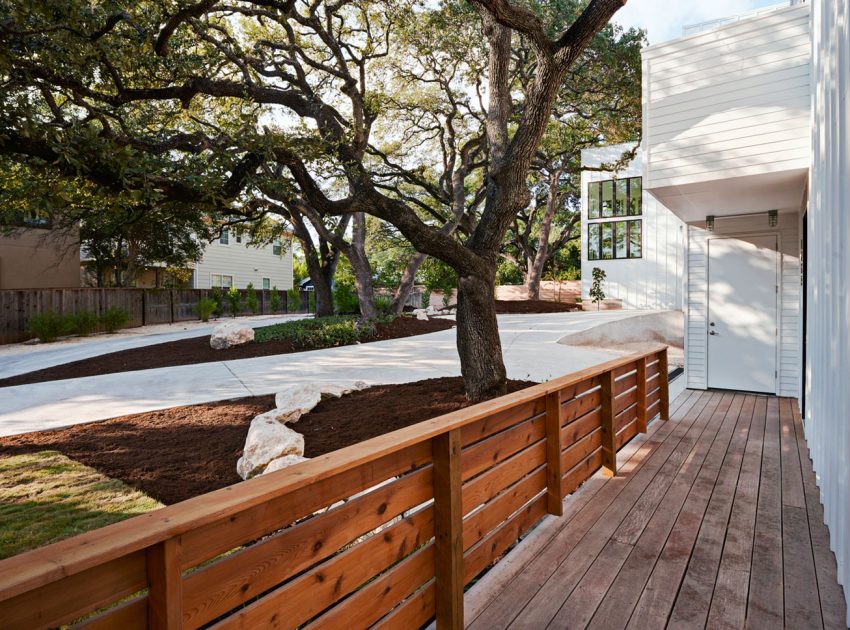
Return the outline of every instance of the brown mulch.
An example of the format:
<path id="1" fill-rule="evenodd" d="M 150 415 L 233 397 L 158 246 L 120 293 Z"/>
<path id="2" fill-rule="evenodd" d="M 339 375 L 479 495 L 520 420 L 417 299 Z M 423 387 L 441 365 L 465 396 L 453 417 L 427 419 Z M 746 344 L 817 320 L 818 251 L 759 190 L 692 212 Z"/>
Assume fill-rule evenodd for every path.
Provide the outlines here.
<path id="1" fill-rule="evenodd" d="M 552 313 L 576 311 L 581 310 L 581 306 L 577 304 L 555 302 L 540 300 L 497 300 L 496 305 L 497 313 L 502 314 L 521 314 Z"/>
<path id="2" fill-rule="evenodd" d="M 116 478 L 166 504 L 171 504 L 239 482 L 235 464 L 241 455 L 249 424 L 254 416 L 274 408 L 274 396 L 268 395 L 142 413 L 50 431 L 0 438 L 0 457 L 44 450 L 56 450 L 112 478 Z M 305 436 L 305 456 L 314 457 L 468 406 L 461 377 L 431 379 L 405 384 L 376 386 L 335 399 L 324 400 L 292 427 Z M 528 381 L 509 381 L 508 391 L 513 392 L 535 384 Z"/>
<path id="3" fill-rule="evenodd" d="M 214 350 L 209 345 L 209 335 L 157 344 L 110 353 L 6 378 L 0 380 L 1 387 L 148 369 L 303 352 L 314 348 L 296 345 L 288 341 L 271 341 L 259 343 L 251 343 L 224 350 Z M 410 317 L 399 317 L 388 323 L 376 323 L 377 334 L 361 339 L 361 343 L 407 337 L 449 329 L 454 325 L 453 321 L 445 319 L 434 319 L 423 321 Z"/>

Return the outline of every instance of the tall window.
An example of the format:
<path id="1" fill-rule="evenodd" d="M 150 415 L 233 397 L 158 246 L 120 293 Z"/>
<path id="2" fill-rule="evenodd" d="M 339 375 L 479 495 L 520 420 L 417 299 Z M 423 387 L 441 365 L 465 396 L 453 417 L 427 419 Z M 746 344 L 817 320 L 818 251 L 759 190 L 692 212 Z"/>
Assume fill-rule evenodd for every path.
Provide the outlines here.
<path id="1" fill-rule="evenodd" d="M 211 287 L 216 287 L 230 289 L 233 285 L 233 275 L 211 274 Z"/>
<path id="2" fill-rule="evenodd" d="M 588 215 L 587 236 L 588 260 L 594 260 L 637 258 L 642 257 L 642 219 L 629 218 L 642 215 L 642 181 L 640 177 L 615 179 L 590 183 L 588 191 Z"/>
<path id="3" fill-rule="evenodd" d="M 262 286 L 263 290 L 269 290 L 271 289 L 270 278 L 263 278 L 262 281 Z"/>
<path id="4" fill-rule="evenodd" d="M 219 240 L 220 244 L 225 245 L 229 245 L 229 228 L 226 227 L 222 228 Z"/>
<path id="5" fill-rule="evenodd" d="M 280 237 L 273 240 L 273 255 L 280 256 L 282 251 L 282 245 Z"/>

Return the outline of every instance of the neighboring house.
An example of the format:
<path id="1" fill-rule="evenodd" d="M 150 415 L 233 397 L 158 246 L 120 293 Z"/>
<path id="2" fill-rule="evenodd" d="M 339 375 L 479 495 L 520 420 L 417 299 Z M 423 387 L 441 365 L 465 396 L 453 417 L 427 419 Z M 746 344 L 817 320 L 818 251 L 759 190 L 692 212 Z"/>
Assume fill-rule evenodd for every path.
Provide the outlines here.
<path id="1" fill-rule="evenodd" d="M 718 388 L 789 396 L 799 400 L 841 585 L 850 586 L 850 240 L 850 4 L 847 0 L 816 0 L 811 3 L 794 3 L 706 30 L 691 29 L 691 35 L 643 50 L 643 153 L 619 178 L 642 175 L 643 209 L 642 256 L 650 250 L 650 215 L 671 213 L 686 225 L 684 239 L 665 217 L 657 250 L 681 252 L 684 257 L 684 301 L 687 386 L 695 389 Z M 607 268 L 610 293 L 622 293 L 628 306 L 653 305 L 652 291 L 644 292 L 640 283 L 666 287 L 655 295 L 675 293 L 661 278 L 683 273 L 673 254 L 649 260 L 587 260 L 588 241 L 594 247 L 593 219 L 583 216 L 583 278 L 595 264 Z M 595 203 L 590 182 L 603 177 L 585 172 L 584 213 Z M 603 259 L 611 249 L 606 240 L 601 246 Z M 587 166 L 600 157 L 586 154 Z"/>
<path id="2" fill-rule="evenodd" d="M 593 267 L 600 267 L 606 272 L 605 297 L 621 300 L 624 308 L 681 310 L 683 302 L 684 258 L 684 223 L 643 189 L 643 171 L 642 152 L 638 150 L 636 158 L 616 173 L 596 170 L 584 170 L 582 174 L 581 235 L 582 297 L 588 301 Z M 595 169 L 616 163 L 633 145 L 623 144 L 582 151 L 582 167 Z"/>
<path id="3" fill-rule="evenodd" d="M 22 221 L 19 230 L 7 236 L 0 235 L 0 289 L 80 288 L 79 240 L 77 232 L 61 231 L 54 231 L 50 225 L 36 219 Z"/>
<path id="4" fill-rule="evenodd" d="M 256 289 L 270 289 L 275 286 L 280 290 L 288 290 L 293 288 L 293 267 L 291 243 L 286 239 L 277 239 L 271 244 L 256 247 L 250 244 L 247 236 L 239 235 L 225 227 L 219 238 L 206 246 L 203 256 L 194 266 L 191 284 L 192 288 L 205 289 L 215 287 L 244 289 L 251 282 Z"/>

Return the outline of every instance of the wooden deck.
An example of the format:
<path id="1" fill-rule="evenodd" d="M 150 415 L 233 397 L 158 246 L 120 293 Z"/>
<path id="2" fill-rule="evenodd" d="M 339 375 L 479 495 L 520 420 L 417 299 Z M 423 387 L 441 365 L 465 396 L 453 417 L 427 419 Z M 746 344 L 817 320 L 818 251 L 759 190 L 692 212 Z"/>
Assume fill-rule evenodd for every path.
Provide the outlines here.
<path id="1" fill-rule="evenodd" d="M 734 393 L 685 391 L 671 406 L 671 421 L 656 423 L 619 453 L 619 476 L 608 480 L 597 474 L 566 500 L 564 517 L 549 517 L 466 594 L 466 626 L 477 629 L 512 628 L 719 628 L 845 628 L 845 607 L 809 457 L 796 403 L 790 399 Z"/>

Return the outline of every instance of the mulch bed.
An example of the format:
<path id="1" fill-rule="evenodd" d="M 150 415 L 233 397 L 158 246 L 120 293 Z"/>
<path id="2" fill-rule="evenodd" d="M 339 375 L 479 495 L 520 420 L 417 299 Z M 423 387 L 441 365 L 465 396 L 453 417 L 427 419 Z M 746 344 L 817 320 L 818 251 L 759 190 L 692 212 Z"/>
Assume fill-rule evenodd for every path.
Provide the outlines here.
<path id="1" fill-rule="evenodd" d="M 540 300 L 497 300 L 496 305 L 497 313 L 502 314 L 531 314 L 554 313 L 576 311 L 581 310 L 581 306 L 577 304 L 555 302 Z"/>
<path id="2" fill-rule="evenodd" d="M 274 396 L 268 395 L 142 413 L 50 431 L 0 438 L 0 457 L 52 449 L 142 491 L 165 504 L 171 504 L 242 481 L 236 473 L 236 462 L 241 455 L 250 422 L 257 415 L 274 408 Z M 335 399 L 324 400 L 292 427 L 305 436 L 305 456 L 314 457 L 468 406 L 461 377 L 446 377 L 405 384 L 376 386 Z M 513 392 L 535 384 L 528 381 L 509 381 L 508 390 Z"/>
<path id="3" fill-rule="evenodd" d="M 148 369 L 303 352 L 314 348 L 298 346 L 288 341 L 271 341 L 260 343 L 251 343 L 224 350 L 214 350 L 209 346 L 209 335 L 163 343 L 106 354 L 6 378 L 0 380 L 1 387 Z M 410 317 L 399 317 L 388 323 L 376 324 L 377 334 L 361 339 L 361 343 L 400 338 L 445 330 L 454 326 L 454 321 L 445 319 L 435 319 L 423 321 Z"/>

